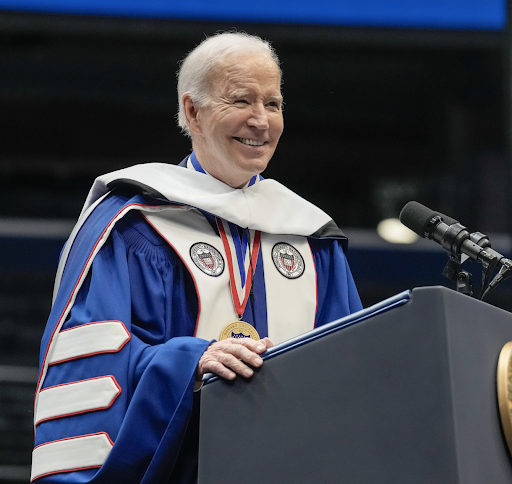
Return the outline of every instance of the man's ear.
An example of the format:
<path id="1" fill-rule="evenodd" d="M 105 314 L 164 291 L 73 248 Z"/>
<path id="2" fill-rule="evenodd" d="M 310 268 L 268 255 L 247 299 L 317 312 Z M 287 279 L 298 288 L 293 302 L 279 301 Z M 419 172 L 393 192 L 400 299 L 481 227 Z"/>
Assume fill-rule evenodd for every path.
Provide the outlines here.
<path id="1" fill-rule="evenodd" d="M 200 134 L 202 132 L 200 122 L 198 119 L 198 111 L 195 106 L 188 92 L 185 92 L 182 97 L 183 108 L 187 123 L 187 125 L 192 133 L 196 134 Z"/>

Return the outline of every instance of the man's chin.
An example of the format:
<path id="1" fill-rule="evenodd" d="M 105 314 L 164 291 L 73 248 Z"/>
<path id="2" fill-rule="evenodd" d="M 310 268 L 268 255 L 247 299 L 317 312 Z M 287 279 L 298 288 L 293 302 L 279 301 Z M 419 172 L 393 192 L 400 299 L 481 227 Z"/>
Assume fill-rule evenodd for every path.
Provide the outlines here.
<path id="1" fill-rule="evenodd" d="M 254 152 L 252 156 L 241 156 L 238 160 L 237 165 L 246 172 L 256 174 L 260 173 L 265 170 L 273 154 L 273 150 L 271 154 L 268 151 L 263 153 L 258 153 Z"/>
<path id="2" fill-rule="evenodd" d="M 270 160 L 251 160 L 247 162 L 242 165 L 243 171 L 252 177 L 253 176 L 262 173 L 266 169 L 268 164 Z"/>

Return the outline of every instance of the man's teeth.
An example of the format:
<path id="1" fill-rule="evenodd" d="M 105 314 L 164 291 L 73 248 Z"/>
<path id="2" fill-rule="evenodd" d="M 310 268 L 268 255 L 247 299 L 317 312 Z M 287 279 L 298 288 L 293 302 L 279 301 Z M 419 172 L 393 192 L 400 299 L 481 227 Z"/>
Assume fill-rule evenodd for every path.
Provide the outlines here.
<path id="1" fill-rule="evenodd" d="M 256 146 L 261 146 L 265 143 L 262 141 L 258 141 L 250 139 L 245 138 L 241 138 L 237 137 L 236 139 L 242 143 L 247 145 Z"/>

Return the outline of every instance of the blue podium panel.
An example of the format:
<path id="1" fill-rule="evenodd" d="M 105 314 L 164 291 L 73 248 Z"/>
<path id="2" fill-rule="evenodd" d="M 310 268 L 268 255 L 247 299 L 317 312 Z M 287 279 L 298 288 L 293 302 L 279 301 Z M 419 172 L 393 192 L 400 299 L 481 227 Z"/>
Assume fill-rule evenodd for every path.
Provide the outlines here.
<path id="1" fill-rule="evenodd" d="M 411 296 L 404 294 L 369 311 L 358 313 L 326 327 L 325 333 L 317 330 L 270 350 L 262 368 L 249 381 L 239 377 L 233 382 L 213 378 L 202 390 L 200 431 L 199 484 L 282 482 L 304 483 L 411 484 L 453 483 L 471 484 L 512 482 L 512 468 L 499 423 L 495 383 L 496 363 L 502 346 L 512 338 L 512 314 L 447 289 L 434 287 L 414 289 Z"/>

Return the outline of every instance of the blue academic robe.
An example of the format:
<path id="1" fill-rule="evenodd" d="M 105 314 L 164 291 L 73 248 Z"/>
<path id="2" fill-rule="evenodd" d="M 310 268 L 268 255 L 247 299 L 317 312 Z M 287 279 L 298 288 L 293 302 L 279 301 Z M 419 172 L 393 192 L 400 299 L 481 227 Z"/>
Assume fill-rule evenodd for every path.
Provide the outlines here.
<path id="1" fill-rule="evenodd" d="M 197 414 L 197 394 L 193 393 L 196 366 L 202 354 L 211 342 L 193 337 L 198 309 L 197 298 L 191 276 L 172 248 L 150 227 L 139 213 L 130 212 L 117 222 L 108 239 L 96 255 L 62 330 L 97 321 L 121 321 L 130 333 L 131 339 L 120 351 L 81 358 L 49 366 L 42 388 L 108 375 L 114 376 L 122 392 L 109 408 L 45 421 L 36 426 L 35 446 L 75 436 L 106 432 L 114 445 L 102 467 L 55 473 L 35 479 L 36 483 L 150 483 L 171 482 L 194 483 L 196 478 Z M 125 206 L 135 203 L 150 204 L 168 203 L 139 194 L 127 194 L 115 189 L 92 213 L 80 230 L 67 260 L 60 286 L 41 345 L 41 367 L 52 334 L 85 264 L 109 220 Z M 319 326 L 361 309 L 361 304 L 339 238 L 309 238 L 317 273 L 318 307 L 314 326 Z M 254 275 L 254 297 L 249 299 L 242 319 L 254 325 L 262 337 L 267 335 L 263 268 L 260 253 Z"/>

